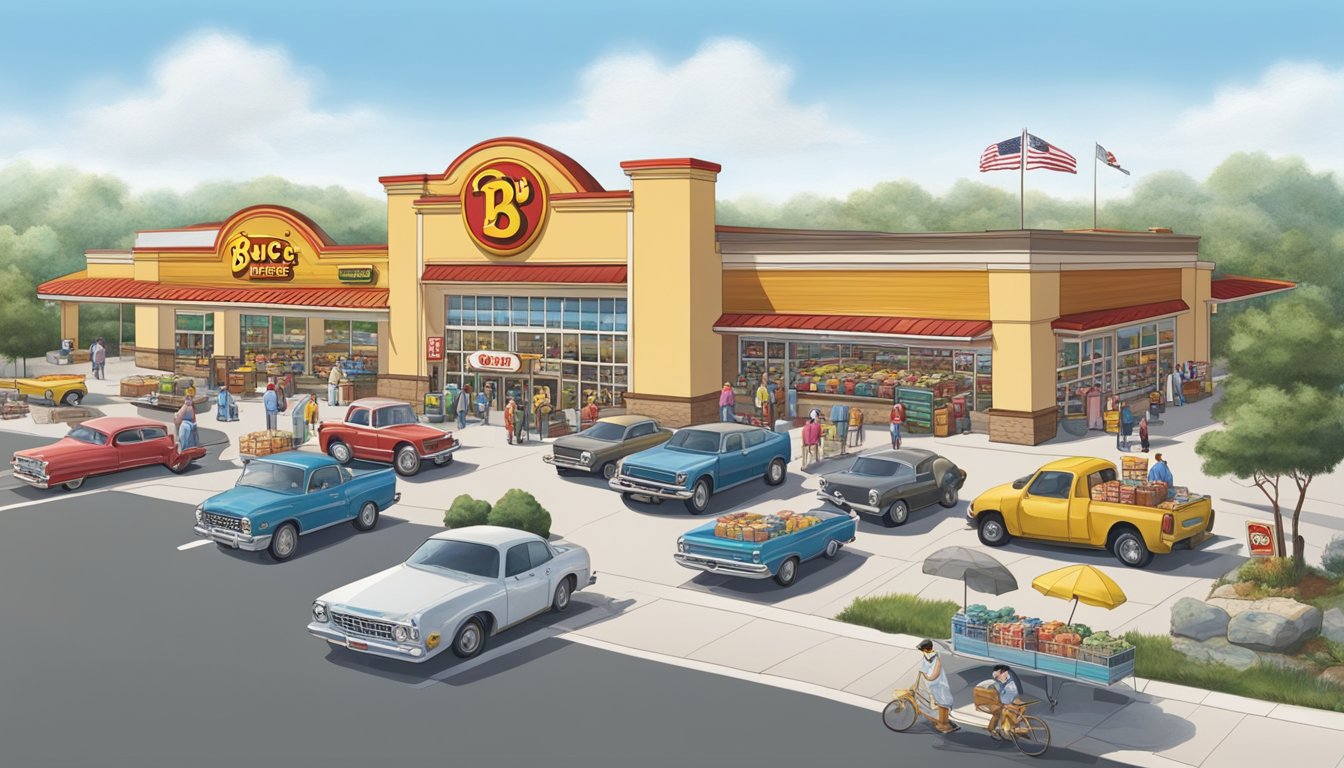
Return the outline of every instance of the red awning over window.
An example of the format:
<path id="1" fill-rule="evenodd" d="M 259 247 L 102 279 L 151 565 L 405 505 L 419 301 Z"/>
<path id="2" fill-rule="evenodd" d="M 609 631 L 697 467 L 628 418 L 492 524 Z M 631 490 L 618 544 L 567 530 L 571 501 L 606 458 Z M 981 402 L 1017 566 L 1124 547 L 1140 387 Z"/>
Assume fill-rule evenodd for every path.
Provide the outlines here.
<path id="1" fill-rule="evenodd" d="M 422 281 L 429 282 L 544 283 L 569 284 L 624 284 L 627 279 L 627 266 L 622 264 L 616 265 L 521 265 L 496 264 L 474 265 L 440 265 L 426 265 Z"/>
<path id="2" fill-rule="evenodd" d="M 1278 280 L 1232 276 L 1221 278 L 1211 280 L 1211 294 L 1213 301 L 1221 303 L 1240 300 L 1290 290 L 1296 287 L 1295 283 Z"/>
<path id="3" fill-rule="evenodd" d="M 1148 319 L 1182 313 L 1189 310 L 1188 305 L 1182 300 L 1177 299 L 1168 301 L 1110 309 L 1063 315 L 1052 322 L 1052 329 L 1067 331 L 1088 331 L 1140 322 Z"/>
<path id="4" fill-rule="evenodd" d="M 385 310 L 388 306 L 388 290 L 383 288 L 357 287 L 324 288 L 308 287 L 212 287 L 165 284 L 128 278 L 81 278 L 57 278 L 40 285 L 37 291 L 39 298 L 51 300 L 113 299 L 131 302 L 265 305 L 359 310 Z"/>
<path id="5" fill-rule="evenodd" d="M 879 336 L 883 335 L 940 338 L 965 341 L 981 337 L 989 333 L 992 327 L 990 321 L 858 316 L 786 314 L 755 314 L 725 313 L 715 322 L 714 330 L 721 332 L 748 333 L 755 331 L 851 334 Z"/>

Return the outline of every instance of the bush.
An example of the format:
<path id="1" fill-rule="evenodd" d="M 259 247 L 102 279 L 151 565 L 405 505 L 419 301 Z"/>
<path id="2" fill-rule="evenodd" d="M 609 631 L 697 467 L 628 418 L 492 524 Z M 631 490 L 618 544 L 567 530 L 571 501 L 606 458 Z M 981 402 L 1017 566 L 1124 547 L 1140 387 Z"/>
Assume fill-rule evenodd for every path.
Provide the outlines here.
<path id="1" fill-rule="evenodd" d="M 444 515 L 444 524 L 449 528 L 459 528 L 487 524 L 491 509 L 491 505 L 487 501 L 475 499 L 465 493 L 455 498 L 450 507 Z"/>
<path id="2" fill-rule="evenodd" d="M 1344 579 L 1344 535 L 1336 535 L 1326 547 L 1323 554 L 1322 562 L 1324 569 L 1337 579 Z"/>
<path id="3" fill-rule="evenodd" d="M 531 494 L 515 487 L 504 494 L 489 513 L 488 518 L 489 524 L 528 531 L 544 538 L 550 537 L 551 516 L 537 501 Z"/>
<path id="4" fill-rule="evenodd" d="M 906 594 L 891 594 L 882 596 L 857 598 L 836 617 L 839 621 L 874 628 L 884 632 L 906 634 L 923 638 L 941 638 L 950 636 L 952 616 L 960 610 L 960 605 L 952 601 L 929 600 Z"/>
<path id="5" fill-rule="evenodd" d="M 1257 584 L 1266 588 L 1281 589 L 1295 586 L 1308 572 L 1306 568 L 1297 566 L 1292 558 L 1268 558 L 1266 559 L 1249 561 L 1242 566 L 1239 572 L 1240 580 Z"/>

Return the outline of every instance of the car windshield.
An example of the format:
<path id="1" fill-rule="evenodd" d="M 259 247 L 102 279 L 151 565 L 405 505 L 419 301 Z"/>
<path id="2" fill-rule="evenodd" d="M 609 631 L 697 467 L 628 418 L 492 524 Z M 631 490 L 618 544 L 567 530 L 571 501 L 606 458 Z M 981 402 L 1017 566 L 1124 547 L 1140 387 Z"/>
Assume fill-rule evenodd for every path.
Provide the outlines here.
<path id="1" fill-rule="evenodd" d="M 246 465 L 237 485 L 264 489 L 282 493 L 301 493 L 304 474 L 302 468 L 269 462 L 253 460 Z"/>
<path id="2" fill-rule="evenodd" d="M 598 422 L 579 433 L 581 436 L 604 441 L 621 441 L 624 435 L 625 428 L 619 425 L 608 422 Z"/>
<path id="3" fill-rule="evenodd" d="M 719 447 L 719 437 L 717 433 L 699 430 L 688 429 L 676 432 L 666 445 L 672 449 L 692 452 L 717 454 Z"/>
<path id="4" fill-rule="evenodd" d="M 901 465 L 896 462 L 867 457 L 860 457 L 855 462 L 850 471 L 854 474 L 877 477 L 892 477 L 896 475 Z"/>
<path id="5" fill-rule="evenodd" d="M 410 405 L 397 405 L 383 408 L 376 411 L 375 418 L 377 428 L 405 424 L 415 424 L 419 421 Z"/>
<path id="6" fill-rule="evenodd" d="M 407 564 L 416 567 L 450 570 L 488 578 L 499 578 L 499 553 L 495 547 L 483 544 L 441 539 L 428 539 L 407 559 Z"/>
<path id="7" fill-rule="evenodd" d="M 95 445 L 105 445 L 108 440 L 107 435 L 103 433 L 86 426 L 78 426 L 66 436 L 77 441 Z"/>

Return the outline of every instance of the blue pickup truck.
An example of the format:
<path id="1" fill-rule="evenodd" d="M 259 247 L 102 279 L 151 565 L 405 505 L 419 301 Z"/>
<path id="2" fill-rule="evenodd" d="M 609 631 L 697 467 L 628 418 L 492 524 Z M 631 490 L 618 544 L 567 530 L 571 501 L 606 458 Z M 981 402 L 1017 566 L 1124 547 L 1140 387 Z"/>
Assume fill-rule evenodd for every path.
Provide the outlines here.
<path id="1" fill-rule="evenodd" d="M 349 521 L 361 532 L 375 528 L 380 513 L 400 500 L 393 469 L 376 465 L 344 466 L 325 454 L 291 451 L 253 459 L 245 467 L 234 488 L 206 499 L 196 510 L 196 533 L 228 548 L 250 551 L 267 550 L 276 561 L 285 561 L 295 554 L 299 536 Z"/>
<path id="2" fill-rule="evenodd" d="M 778 516 L 766 516 L 760 523 L 724 518 L 695 528 L 678 538 L 674 560 L 683 567 L 707 572 L 758 579 L 773 578 L 780 586 L 788 587 L 796 580 L 800 563 L 821 556 L 833 559 L 845 543 L 853 542 L 856 537 L 857 515 L 851 512 L 840 512 L 830 508 L 821 508 L 795 517 L 811 519 L 802 522 L 811 523 L 784 533 L 772 527 L 784 524 Z M 756 531 L 765 530 L 767 539 L 758 541 L 738 536 L 751 536 L 753 525 Z"/>

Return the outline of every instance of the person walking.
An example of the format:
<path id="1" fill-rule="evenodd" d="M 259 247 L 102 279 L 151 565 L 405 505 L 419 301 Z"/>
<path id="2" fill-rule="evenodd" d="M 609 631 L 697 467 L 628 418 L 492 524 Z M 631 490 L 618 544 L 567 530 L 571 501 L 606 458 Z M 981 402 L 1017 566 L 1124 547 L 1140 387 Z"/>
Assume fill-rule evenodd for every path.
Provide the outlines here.
<path id="1" fill-rule="evenodd" d="M 1138 431 L 1142 453 L 1148 453 L 1150 447 L 1148 418 L 1146 414 L 1140 420 Z"/>
<path id="2" fill-rule="evenodd" d="M 275 430 L 277 427 L 278 415 L 279 411 L 277 398 L 276 387 L 274 383 L 268 383 L 266 391 L 263 396 L 263 404 L 265 412 L 266 424 L 267 430 Z"/>
<path id="3" fill-rule="evenodd" d="M 735 394 L 729 382 L 724 382 L 719 401 L 721 422 L 735 422 Z"/>
<path id="4" fill-rule="evenodd" d="M 309 426 L 309 431 L 312 436 L 316 436 L 319 417 L 319 409 L 316 396 L 310 396 L 305 403 L 303 416 L 305 421 Z"/>
<path id="5" fill-rule="evenodd" d="M 534 416 L 540 441 L 548 438 L 550 417 L 552 410 L 552 404 L 548 387 L 540 386 L 534 398 Z"/>
<path id="6" fill-rule="evenodd" d="M 821 426 L 816 417 L 812 416 L 802 429 L 802 445 L 801 468 L 805 469 L 812 464 L 820 460 L 819 449 L 821 437 Z"/>
<path id="7" fill-rule="evenodd" d="M 1187 403 L 1183 394 L 1183 388 L 1184 378 L 1179 367 L 1174 367 L 1168 366 L 1167 389 L 1167 402 L 1176 406 L 1182 406 Z"/>
<path id="8" fill-rule="evenodd" d="M 763 374 L 754 395 L 754 402 L 757 413 L 757 417 L 761 420 L 762 425 L 768 427 L 770 394 L 766 382 L 766 378 Z"/>
<path id="9" fill-rule="evenodd" d="M 902 436 L 902 427 L 906 420 L 907 413 L 906 407 L 898 394 L 892 407 L 890 416 L 892 448 L 897 449 L 901 448 Z"/>
<path id="10" fill-rule="evenodd" d="M 196 446 L 196 417 L 193 398 L 187 397 L 174 416 L 174 421 L 177 432 L 177 439 L 180 450 Z"/>
<path id="11" fill-rule="evenodd" d="M 102 337 L 98 337 L 90 348 L 90 353 L 91 369 L 95 378 L 100 380 L 105 378 L 105 371 L 106 349 L 104 345 L 104 341 Z"/>
<path id="12" fill-rule="evenodd" d="M 526 442 L 528 409 L 522 401 L 521 395 L 515 400 L 514 427 L 513 434 L 516 443 L 521 444 Z"/>
<path id="13" fill-rule="evenodd" d="M 464 429 L 466 425 L 467 405 L 469 394 L 465 389 L 458 389 L 453 405 L 456 418 L 457 424 L 459 430 Z"/>
<path id="14" fill-rule="evenodd" d="M 585 406 L 581 412 L 581 429 L 585 429 L 592 426 L 598 420 L 600 413 L 595 397 L 590 396 Z"/>
<path id="15" fill-rule="evenodd" d="M 475 405 L 478 417 L 483 425 L 488 425 L 489 409 L 489 402 L 485 387 L 477 393 Z"/>
<path id="16" fill-rule="evenodd" d="M 1128 447 L 1129 441 L 1134 429 L 1134 415 L 1127 402 L 1121 405 L 1119 431 L 1117 434 L 1117 450 L 1128 451 Z"/>
<path id="17" fill-rule="evenodd" d="M 328 404 L 334 406 L 339 405 L 339 384 L 342 376 L 342 372 L 339 363 L 334 363 L 329 371 L 328 382 Z M 341 361 L 345 360 L 342 356 Z"/>
<path id="18" fill-rule="evenodd" d="M 918 644 L 917 648 L 922 654 L 919 675 L 926 681 L 929 693 L 938 709 L 938 718 L 934 728 L 941 733 L 947 734 L 959 730 L 959 726 L 950 721 L 950 710 L 953 705 L 953 698 L 947 676 L 940 659 L 934 650 L 932 640 L 925 639 Z"/>

